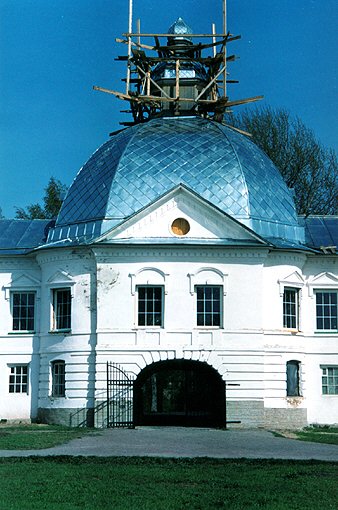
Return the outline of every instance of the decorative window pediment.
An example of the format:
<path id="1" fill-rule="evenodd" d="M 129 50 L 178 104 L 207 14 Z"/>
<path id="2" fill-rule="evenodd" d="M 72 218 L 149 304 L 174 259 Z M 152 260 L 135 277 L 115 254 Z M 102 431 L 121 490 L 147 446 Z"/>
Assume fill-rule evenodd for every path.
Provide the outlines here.
<path id="1" fill-rule="evenodd" d="M 309 296 L 313 298 L 313 293 L 314 289 L 338 289 L 338 277 L 332 273 L 328 272 L 322 272 L 309 279 L 308 283 L 307 283 L 309 291 Z"/>
<path id="2" fill-rule="evenodd" d="M 134 296 L 136 291 L 136 286 L 142 285 L 144 286 L 148 285 L 155 286 L 163 286 L 165 294 L 169 293 L 168 292 L 167 286 L 169 274 L 165 273 L 161 270 L 157 268 L 153 267 L 147 267 L 141 269 L 135 273 L 129 275 L 131 282 L 131 292 Z"/>
<path id="3" fill-rule="evenodd" d="M 11 280 L 8 284 L 3 286 L 3 290 L 5 291 L 5 300 L 9 300 L 11 291 L 20 291 L 18 290 L 26 291 L 30 290 L 33 291 L 37 291 L 41 285 L 41 281 L 34 277 L 30 275 L 25 274 L 21 274 Z"/>
<path id="4" fill-rule="evenodd" d="M 189 279 L 190 285 L 190 294 L 194 295 L 196 285 L 218 285 L 222 286 L 223 290 L 223 295 L 225 296 L 227 292 L 227 285 L 228 275 L 215 268 L 207 267 L 203 267 L 194 273 L 190 273 L 187 275 Z"/>
<path id="5" fill-rule="evenodd" d="M 61 270 L 57 270 L 47 281 L 48 286 L 65 286 L 74 285 L 75 282 L 73 280 L 71 275 L 65 271 Z"/>
<path id="6" fill-rule="evenodd" d="M 290 287 L 300 289 L 305 285 L 305 281 L 301 274 L 297 271 L 295 271 L 283 279 L 278 280 L 280 295 L 281 296 L 283 296 L 285 287 Z"/>

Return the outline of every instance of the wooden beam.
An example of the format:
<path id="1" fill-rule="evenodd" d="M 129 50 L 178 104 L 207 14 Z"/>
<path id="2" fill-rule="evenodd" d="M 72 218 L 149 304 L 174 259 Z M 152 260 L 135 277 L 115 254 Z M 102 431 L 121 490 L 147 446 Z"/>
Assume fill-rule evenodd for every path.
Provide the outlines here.
<path id="1" fill-rule="evenodd" d="M 222 125 L 223 125 L 232 129 L 240 133 L 249 137 L 250 137 L 254 136 L 252 134 L 235 127 L 231 125 L 227 124 L 223 122 L 222 121 Z"/>
<path id="2" fill-rule="evenodd" d="M 260 96 L 256 96 L 254 97 L 237 100 L 231 101 L 226 102 L 226 107 L 230 107 L 249 103 L 258 101 L 263 99 L 265 97 L 262 95 Z"/>
<path id="3" fill-rule="evenodd" d="M 131 41 L 131 45 L 134 46 L 145 49 L 153 50 L 157 49 L 155 47 L 141 43 L 138 43 Z M 122 43 L 128 45 L 128 40 L 117 38 L 115 38 L 115 41 L 119 43 Z"/>
<path id="4" fill-rule="evenodd" d="M 217 78 L 224 72 L 224 66 L 214 77 L 209 83 L 200 93 L 196 98 L 195 101 L 198 101 L 204 94 L 212 85 L 212 84 L 216 82 Z"/>
<path id="5" fill-rule="evenodd" d="M 234 36 L 231 34 L 223 34 L 225 33 L 219 34 L 212 34 L 187 34 L 187 38 L 211 38 L 215 37 L 222 38 L 226 38 L 226 42 L 230 42 L 241 38 L 241 35 Z M 122 35 L 126 37 L 171 37 L 169 38 L 184 36 L 184 34 L 172 34 L 162 33 L 123 33 Z"/>
<path id="6" fill-rule="evenodd" d="M 97 86 L 93 86 L 93 90 L 99 91 L 102 92 L 109 94 L 114 95 L 119 98 L 124 100 L 128 100 L 129 101 L 132 97 L 135 101 L 136 98 L 120 92 L 112 90 Z"/>
<path id="7" fill-rule="evenodd" d="M 175 93 L 177 101 L 179 99 L 180 91 L 180 83 L 179 79 L 180 67 L 180 60 L 178 59 L 176 60 L 175 69 L 175 76 L 176 80 L 175 87 Z"/>
<path id="8" fill-rule="evenodd" d="M 163 93 L 165 97 L 170 98 L 170 97 L 151 77 L 149 73 L 149 79 L 152 84 L 162 93 Z M 145 77 L 147 74 L 142 68 L 137 65 L 137 68 Z"/>
<path id="9" fill-rule="evenodd" d="M 135 96 L 129 95 L 116 91 L 96 86 L 92 86 L 94 90 L 99 91 L 113 95 L 121 99 L 130 101 L 131 102 L 157 102 L 155 103 L 164 102 L 178 102 L 176 101 L 195 103 L 207 106 L 209 105 L 213 107 L 222 106 L 226 107 L 226 108 L 239 105 L 254 102 L 263 99 L 264 96 L 258 96 L 237 100 L 232 101 L 228 101 L 228 97 L 222 97 L 221 99 L 213 100 L 198 100 L 187 98 L 178 99 L 176 98 L 153 96 L 149 95 L 145 96 Z"/>

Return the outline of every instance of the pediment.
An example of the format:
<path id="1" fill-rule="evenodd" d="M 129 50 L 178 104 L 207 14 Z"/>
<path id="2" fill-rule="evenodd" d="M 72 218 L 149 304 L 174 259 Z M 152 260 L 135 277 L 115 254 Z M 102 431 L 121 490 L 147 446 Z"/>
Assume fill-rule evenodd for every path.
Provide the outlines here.
<path id="1" fill-rule="evenodd" d="M 26 274 L 22 274 L 12 279 L 5 287 L 26 288 L 32 288 L 40 286 L 41 282 L 40 280 L 30 275 Z"/>
<path id="2" fill-rule="evenodd" d="M 318 289 L 322 288 L 323 289 L 338 288 L 338 276 L 332 273 L 328 272 L 323 272 L 314 276 L 308 280 L 309 294 L 311 297 L 313 294 L 313 289 Z"/>
<path id="3" fill-rule="evenodd" d="M 305 281 L 301 274 L 297 271 L 294 271 L 294 272 L 290 274 L 284 278 L 278 280 L 279 285 L 280 289 L 280 295 L 282 296 L 284 292 L 284 287 L 288 286 L 290 287 L 299 288 L 299 289 L 303 287 L 305 283 Z"/>
<path id="4" fill-rule="evenodd" d="M 280 280 L 279 279 L 279 283 L 288 284 L 296 286 L 300 286 L 304 285 L 305 281 L 301 274 L 297 271 L 294 271 L 294 272 L 290 274 L 284 278 Z"/>
<path id="5" fill-rule="evenodd" d="M 9 299 L 11 291 L 17 291 L 22 290 L 26 291 L 31 290 L 37 290 L 41 284 L 40 280 L 26 273 L 22 273 L 14 278 L 12 278 L 10 282 L 2 287 L 5 293 L 5 299 Z"/>
<path id="6" fill-rule="evenodd" d="M 179 186 L 133 216 L 98 239 L 99 242 L 111 242 L 121 240 L 161 239 L 178 241 L 193 240 L 222 240 L 244 242 L 250 243 L 265 244 L 264 240 L 239 222 L 183 186 Z M 188 231 L 183 234 L 176 234 L 173 225 L 176 220 L 183 220 L 188 227 Z"/>
<path id="7" fill-rule="evenodd" d="M 321 273 L 316 275 L 309 280 L 309 285 L 338 285 L 338 276 L 334 275 L 333 273 L 327 272 L 323 272 Z"/>
<path id="8" fill-rule="evenodd" d="M 74 283 L 70 274 L 65 271 L 61 270 L 57 270 L 47 281 L 48 284 L 69 284 Z"/>

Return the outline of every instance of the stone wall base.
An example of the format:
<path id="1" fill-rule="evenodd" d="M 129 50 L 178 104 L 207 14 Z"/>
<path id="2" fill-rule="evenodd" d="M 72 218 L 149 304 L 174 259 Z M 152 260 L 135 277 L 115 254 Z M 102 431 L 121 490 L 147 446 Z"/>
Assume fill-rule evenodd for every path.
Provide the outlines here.
<path id="1" fill-rule="evenodd" d="M 263 401 L 249 401 L 227 401 L 227 421 L 239 421 L 242 423 L 236 424 L 232 424 L 230 423 L 226 426 L 229 428 L 237 427 L 235 428 L 256 428 L 264 426 L 264 405 Z"/>
<path id="2" fill-rule="evenodd" d="M 260 428 L 260 427 L 268 429 L 299 429 L 307 426 L 307 410 L 303 408 L 264 408 L 264 401 L 251 401 L 227 401 L 227 421 L 235 421 L 239 420 L 241 424 L 228 424 L 229 428 L 235 427 L 238 428 Z"/>
<path id="3" fill-rule="evenodd" d="M 60 408 L 59 409 L 55 408 L 52 409 L 48 408 L 39 408 L 38 410 L 37 421 L 41 423 L 51 424 L 55 424 L 73 427 L 85 426 L 86 427 L 94 427 L 94 411 L 92 408 L 86 409 L 81 408 L 79 409 L 74 408 L 70 409 Z"/>
<path id="4" fill-rule="evenodd" d="M 264 401 L 251 401 L 227 401 L 227 421 L 238 421 L 241 423 L 228 423 L 227 428 L 254 428 L 279 429 L 299 429 L 307 426 L 307 410 L 302 408 L 291 409 L 279 408 L 264 408 Z M 56 424 L 75 427 L 82 426 L 102 428 L 106 426 L 106 418 L 104 414 L 96 413 L 94 422 L 94 408 L 85 409 L 45 408 L 38 408 L 38 414 L 37 421 L 43 423 Z"/>
<path id="5" fill-rule="evenodd" d="M 281 429 L 300 429 L 307 426 L 307 409 L 302 408 L 290 409 L 265 408 L 264 413 L 264 428 Z"/>

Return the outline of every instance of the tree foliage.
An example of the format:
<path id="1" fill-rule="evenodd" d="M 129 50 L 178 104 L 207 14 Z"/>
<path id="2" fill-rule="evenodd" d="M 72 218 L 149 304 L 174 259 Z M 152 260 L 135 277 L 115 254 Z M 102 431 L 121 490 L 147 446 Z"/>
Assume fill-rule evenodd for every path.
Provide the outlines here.
<path id="1" fill-rule="evenodd" d="M 234 126 L 243 129 L 252 135 L 252 140 L 263 150 L 279 169 L 288 187 L 294 189 L 295 195 L 295 201 L 298 213 L 307 216 L 311 214 L 338 214 L 338 173 L 337 156 L 333 150 L 324 148 L 310 129 L 306 127 L 300 119 L 291 116 L 289 112 L 283 109 L 274 109 L 267 107 L 262 109 L 246 110 L 240 114 L 232 117 L 231 121 Z"/>
<path id="2" fill-rule="evenodd" d="M 67 186 L 63 184 L 58 180 L 53 177 L 51 177 L 45 190 L 45 194 L 43 200 L 43 206 L 37 203 L 29 205 L 25 208 L 16 207 L 16 218 L 21 219 L 53 219 L 57 217 L 62 204 L 63 197 L 67 190 Z"/>

